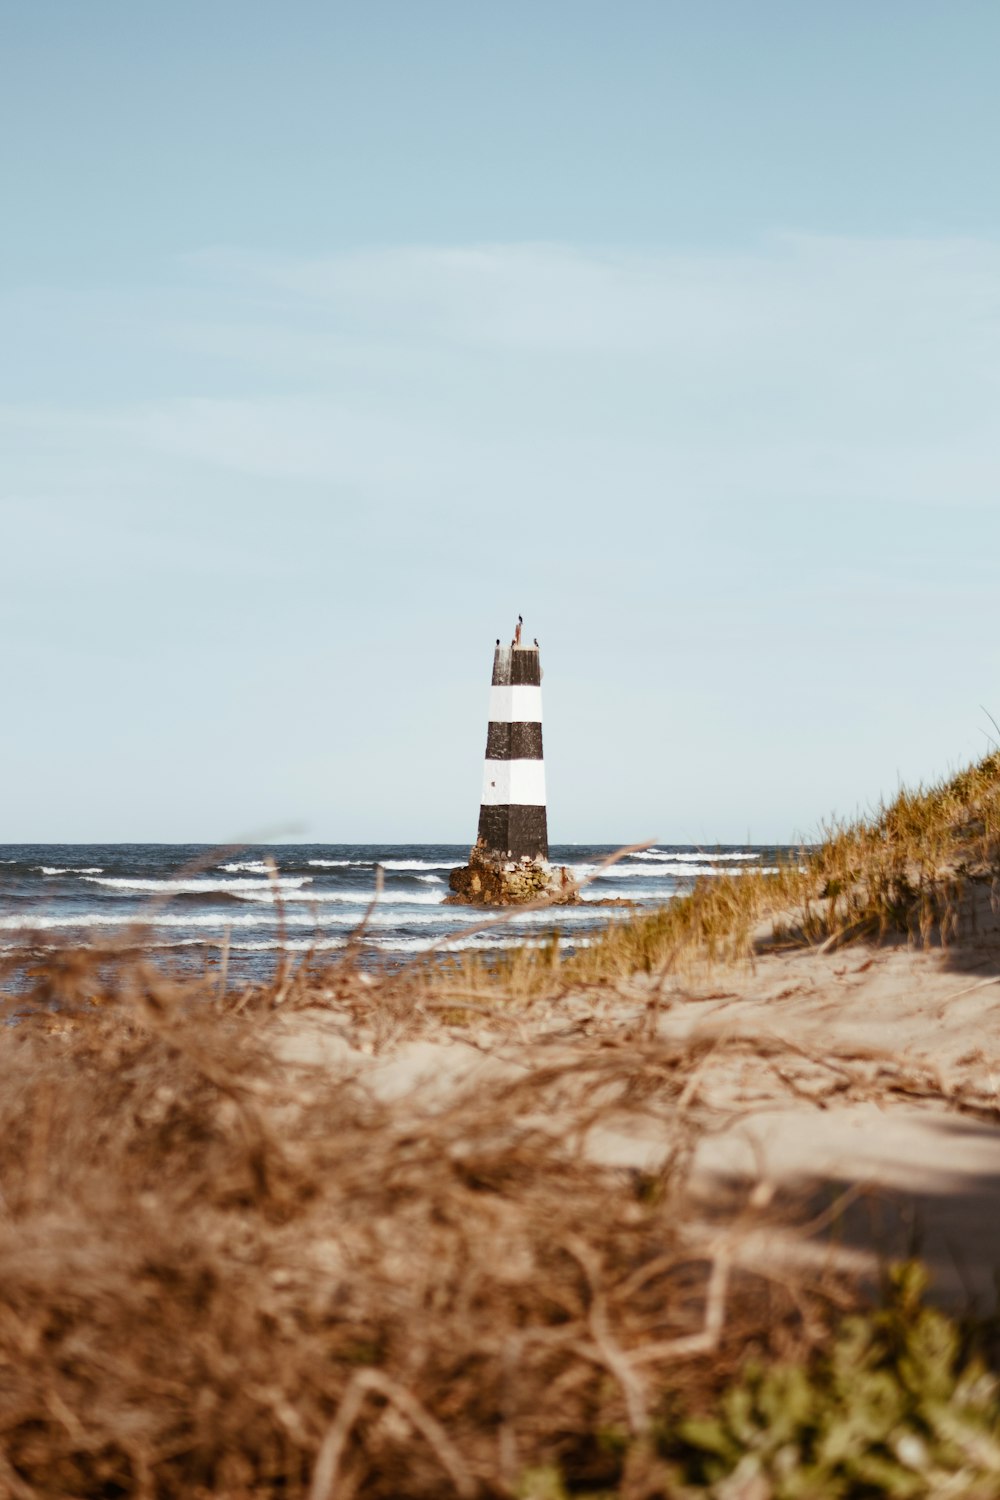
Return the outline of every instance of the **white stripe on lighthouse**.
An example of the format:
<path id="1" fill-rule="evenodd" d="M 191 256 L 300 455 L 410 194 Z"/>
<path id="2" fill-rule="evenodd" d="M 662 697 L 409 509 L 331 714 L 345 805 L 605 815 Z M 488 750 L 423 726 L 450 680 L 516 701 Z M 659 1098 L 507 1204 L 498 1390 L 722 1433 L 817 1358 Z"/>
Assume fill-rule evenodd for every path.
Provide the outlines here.
<path id="1" fill-rule="evenodd" d="M 516 686 L 492 686 L 490 690 L 489 720 L 493 722 L 542 722 L 541 688 L 537 686 L 518 685 Z"/>
<path id="2" fill-rule="evenodd" d="M 481 800 L 482 806 L 512 805 L 544 807 L 546 803 L 544 762 L 540 760 L 486 760 L 484 770 L 483 794 Z M 514 689 L 514 691 L 538 691 L 529 689 Z"/>

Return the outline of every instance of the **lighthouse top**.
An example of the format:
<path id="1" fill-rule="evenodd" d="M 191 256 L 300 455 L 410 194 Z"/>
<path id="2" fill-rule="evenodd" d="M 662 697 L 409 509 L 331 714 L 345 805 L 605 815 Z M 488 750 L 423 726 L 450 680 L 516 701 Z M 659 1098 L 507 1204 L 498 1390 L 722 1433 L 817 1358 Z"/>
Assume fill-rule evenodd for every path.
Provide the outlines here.
<path id="1" fill-rule="evenodd" d="M 492 683 L 493 687 L 522 685 L 541 687 L 540 653 L 536 647 L 509 647 L 497 646 L 495 650 Z"/>

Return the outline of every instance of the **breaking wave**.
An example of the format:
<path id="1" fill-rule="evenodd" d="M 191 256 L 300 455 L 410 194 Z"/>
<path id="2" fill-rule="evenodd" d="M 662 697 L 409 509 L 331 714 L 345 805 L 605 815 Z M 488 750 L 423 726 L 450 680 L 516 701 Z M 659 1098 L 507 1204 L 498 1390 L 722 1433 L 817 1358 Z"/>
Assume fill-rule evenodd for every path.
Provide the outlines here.
<path id="1" fill-rule="evenodd" d="M 319 905 L 331 903 L 364 906 L 374 900 L 374 893 L 371 889 L 364 891 L 350 891 L 292 890 L 279 892 L 282 903 L 295 902 Z M 444 896 L 432 891 L 410 891 L 384 890 L 378 898 L 378 905 L 442 905 Z M 275 892 L 269 888 L 258 887 L 254 890 L 238 893 L 240 900 L 275 905 L 276 900 Z"/>
<path id="2" fill-rule="evenodd" d="M 279 877 L 276 882 L 245 879 L 223 880 L 210 878 L 190 879 L 165 879 L 122 877 L 86 877 L 94 884 L 121 891 L 131 891 L 152 894 L 188 893 L 195 894 L 264 892 L 271 896 L 275 882 L 280 889 L 295 890 L 311 882 L 311 876 L 296 877 Z"/>
<path id="3" fill-rule="evenodd" d="M 631 859 L 680 862 L 713 863 L 732 863 L 755 860 L 760 857 L 756 851 L 737 851 L 712 853 L 697 851 L 665 851 L 654 848 L 641 851 L 639 854 L 626 856 Z"/>
<path id="4" fill-rule="evenodd" d="M 335 869 L 333 868 L 357 867 L 374 868 L 375 860 L 337 859 L 308 859 L 307 864 L 312 867 Z"/>
<path id="5" fill-rule="evenodd" d="M 411 860 L 405 860 L 387 859 L 379 862 L 384 869 L 398 871 L 419 871 L 450 870 L 456 868 L 456 861 L 450 860 L 445 862 L 427 861 L 419 859 Z"/>

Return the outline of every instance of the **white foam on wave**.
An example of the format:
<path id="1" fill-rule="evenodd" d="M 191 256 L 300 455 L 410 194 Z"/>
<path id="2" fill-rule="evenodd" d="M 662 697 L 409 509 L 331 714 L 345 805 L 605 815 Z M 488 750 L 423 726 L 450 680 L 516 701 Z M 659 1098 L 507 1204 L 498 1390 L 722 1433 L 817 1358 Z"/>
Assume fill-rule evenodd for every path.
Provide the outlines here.
<path id="1" fill-rule="evenodd" d="M 333 904 L 350 905 L 363 908 L 371 902 L 373 893 L 369 891 L 326 892 L 318 890 L 279 891 L 277 898 L 273 889 L 258 886 L 253 890 L 244 891 L 235 893 L 240 901 L 253 904 L 275 906 L 279 898 L 283 905 L 293 901 L 300 902 L 307 902 L 311 905 Z"/>
<path id="2" fill-rule="evenodd" d="M 385 929 L 418 926 L 434 926 L 445 929 L 470 925 L 483 920 L 482 911 L 468 909 L 441 913 L 419 908 L 405 912 L 393 909 L 375 909 L 368 918 L 369 927 Z M 342 908 L 306 914 L 300 911 L 286 913 L 286 925 L 320 927 L 353 927 L 359 924 L 364 914 L 362 910 L 346 910 Z M 270 925 L 277 925 L 275 918 L 269 918 Z"/>
<path id="3" fill-rule="evenodd" d="M 429 938 L 418 938 L 400 937 L 387 940 L 376 939 L 370 944 L 381 952 L 418 953 L 434 948 L 438 951 L 449 952 L 472 950 L 494 951 L 504 949 L 530 948 L 535 949 L 543 947 L 546 943 L 544 939 L 498 938 L 491 934 L 478 934 L 466 937 L 442 941 Z M 584 937 L 575 937 L 565 946 L 576 948 L 590 946 L 591 939 Z"/>
<path id="4" fill-rule="evenodd" d="M 683 851 L 667 851 L 656 849 L 650 849 L 634 855 L 627 856 L 628 859 L 705 863 L 733 863 L 757 859 L 760 855 L 755 851 L 721 852 L 716 853 Z"/>
<path id="5" fill-rule="evenodd" d="M 595 884 L 585 888 L 581 893 L 581 904 L 599 905 L 608 900 L 620 900 L 624 903 L 638 903 L 649 902 L 666 903 L 675 900 L 679 891 L 667 887 L 662 882 L 657 885 L 644 885 L 630 886 L 619 896 L 609 897 L 606 891 L 599 890 Z M 627 904 L 620 908 L 610 907 L 609 911 L 619 910 L 628 911 Z"/>
<path id="6" fill-rule="evenodd" d="M 67 874 L 92 875 L 100 875 L 103 867 L 42 867 L 31 867 L 35 871 L 39 871 L 47 876 L 55 876 Z"/>
<path id="7" fill-rule="evenodd" d="M 412 860 L 389 859 L 385 860 L 323 859 L 310 859 L 307 863 L 311 866 L 321 868 L 336 868 L 359 867 L 372 869 L 379 863 L 383 869 L 399 872 L 450 870 L 457 866 L 454 860 L 445 862 L 427 861 L 418 859 Z"/>
<path id="8" fill-rule="evenodd" d="M 378 861 L 384 869 L 398 871 L 419 871 L 450 870 L 456 868 L 456 864 L 454 860 L 443 862 L 417 860 L 386 860 Z"/>
<path id="9" fill-rule="evenodd" d="M 654 878 L 682 877 L 689 878 L 700 875 L 720 877 L 732 872 L 717 864 L 706 864 L 663 862 L 657 863 L 618 864 L 609 867 L 596 878 L 600 880 L 631 880 L 639 877 Z M 594 874 L 597 866 L 581 867 L 588 876 Z"/>
<path id="10" fill-rule="evenodd" d="M 596 920 L 594 912 L 583 909 L 588 903 L 584 901 L 578 906 L 554 907 L 519 913 L 515 911 L 504 919 L 519 924 L 544 925 L 560 927 L 567 923 L 571 924 L 584 922 L 592 926 Z M 609 920 L 628 912 L 628 907 L 606 908 Z M 594 900 L 588 904 L 593 905 Z"/>
<path id="11" fill-rule="evenodd" d="M 330 859 L 311 859 L 307 861 L 309 866 L 323 868 L 366 867 L 372 869 L 374 862 L 370 860 Z"/>
<path id="12" fill-rule="evenodd" d="M 418 860 L 409 861 L 403 860 L 380 860 L 376 859 L 360 860 L 345 859 L 341 860 L 312 859 L 306 862 L 311 866 L 322 868 L 365 868 L 373 870 L 378 866 L 396 872 L 435 870 L 450 870 L 455 868 L 455 862 L 433 862 Z"/>
<path id="13" fill-rule="evenodd" d="M 364 945 L 383 953 L 421 953 L 433 948 L 445 952 L 472 950 L 492 951 L 521 948 L 538 948 L 544 945 L 543 939 L 499 938 L 491 934 L 478 934 L 441 941 L 430 937 L 367 938 Z M 349 943 L 349 937 L 304 938 L 274 938 L 230 941 L 228 945 L 232 953 L 277 952 L 304 953 L 342 950 Z M 204 937 L 193 937 L 154 944 L 157 949 L 168 950 L 185 947 L 221 947 L 223 940 Z M 584 936 L 575 936 L 564 945 L 576 949 L 590 946 L 594 939 Z M 14 953 L 18 951 L 16 946 L 0 944 L 0 953 Z"/>
<path id="14" fill-rule="evenodd" d="M 230 873 L 249 873 L 270 875 L 271 871 L 271 866 L 263 860 L 251 860 L 249 861 L 239 861 L 227 863 L 217 867 Z"/>
<path id="15" fill-rule="evenodd" d="M 474 907 L 448 908 L 442 912 L 416 910 L 404 913 L 397 910 L 384 911 L 376 910 L 368 922 L 373 928 L 397 928 L 421 926 L 435 926 L 445 930 L 477 925 L 487 922 L 497 922 L 493 930 L 501 931 L 509 926 L 516 929 L 525 926 L 561 927 L 583 923 L 593 927 L 599 920 L 591 909 L 586 911 L 583 905 L 577 907 L 545 909 L 526 912 L 513 911 L 501 918 Z M 345 914 L 323 914 L 322 921 L 325 926 L 355 920 Z M 608 909 L 609 918 L 627 914 L 628 908 Z"/>
<path id="16" fill-rule="evenodd" d="M 516 938 L 502 938 L 479 934 L 444 940 L 401 936 L 389 939 L 374 939 L 370 945 L 382 952 L 425 952 L 433 947 L 443 952 L 483 949 L 492 950 L 542 946 L 541 941 Z"/>
<path id="17" fill-rule="evenodd" d="M 283 890 L 281 896 L 282 903 L 299 902 L 314 905 L 331 904 L 347 904 L 364 907 L 374 899 L 374 891 L 345 891 L 299 890 L 287 892 Z M 378 900 L 379 905 L 439 905 L 443 903 L 443 893 L 432 891 L 383 891 Z M 269 888 L 257 887 L 254 891 L 238 893 L 239 899 L 264 904 L 275 904 L 275 892 Z"/>
<path id="18" fill-rule="evenodd" d="M 435 874 L 418 874 L 414 877 L 418 882 L 444 884 L 442 877 Z"/>
<path id="19" fill-rule="evenodd" d="M 438 951 L 449 952 L 474 950 L 491 951 L 523 948 L 538 948 L 544 945 L 541 940 L 501 939 L 486 935 L 477 935 L 441 942 L 428 938 L 399 937 L 388 939 L 366 939 L 365 946 L 383 953 L 422 953 L 434 948 Z M 345 939 L 293 939 L 283 943 L 277 940 L 265 940 L 230 943 L 231 952 L 319 952 L 343 949 L 349 940 Z M 590 946 L 590 938 L 574 938 L 569 946 L 580 948 Z"/>
<path id="20" fill-rule="evenodd" d="M 233 943 L 229 944 L 231 952 L 242 953 L 278 951 L 291 952 L 318 952 L 342 949 L 347 945 L 347 938 L 329 938 L 327 939 L 293 939 L 283 942 L 275 940 L 265 940 Z"/>
<path id="21" fill-rule="evenodd" d="M 43 930 L 76 931 L 101 928 L 178 929 L 215 931 L 276 928 L 316 930 L 357 927 L 364 912 L 342 908 L 312 912 L 297 910 L 284 912 L 281 922 L 273 911 L 239 911 L 155 912 L 147 916 L 122 912 L 91 912 L 28 916 L 23 914 L 0 916 L 0 930 L 27 932 Z M 493 920 L 480 908 L 460 907 L 442 911 L 422 909 L 403 911 L 395 904 L 389 909 L 376 909 L 369 917 L 368 926 L 375 931 L 417 927 L 434 927 L 445 933 Z M 591 928 L 601 923 L 585 902 L 582 906 L 511 913 L 491 931 L 522 930 L 526 927 L 566 928 L 584 924 Z M 628 907 L 607 910 L 608 922 L 627 917 Z"/>
<path id="22" fill-rule="evenodd" d="M 74 930 L 109 927 L 216 929 L 275 928 L 281 924 L 272 912 L 234 912 L 213 911 L 191 913 L 159 912 L 146 916 L 118 912 L 28 916 L 19 914 L 0 917 L 0 929 L 27 932 L 38 930 Z M 283 917 L 284 927 L 315 930 L 324 927 L 353 928 L 359 924 L 363 911 L 340 910 L 319 912 L 287 911 Z M 416 911 L 405 917 L 395 911 L 375 911 L 370 919 L 370 926 L 391 928 L 408 925 L 427 925 L 452 926 L 452 915 L 457 918 L 456 927 L 479 916 L 477 912 L 450 914 L 446 922 L 435 913 Z"/>
<path id="23" fill-rule="evenodd" d="M 224 880 L 213 878 L 189 879 L 159 879 L 131 877 L 87 877 L 91 883 L 116 890 L 168 895 L 173 893 L 196 894 L 208 894 L 217 893 L 241 895 L 258 891 L 272 895 L 275 882 L 281 890 L 295 890 L 310 883 L 311 876 L 296 877 L 279 877 L 277 882 L 243 879 Z"/>
<path id="24" fill-rule="evenodd" d="M 639 877 L 678 878 L 691 880 L 696 877 L 722 878 L 728 875 L 737 876 L 752 872 L 744 866 L 734 869 L 728 869 L 717 864 L 681 864 L 663 863 L 658 865 L 614 866 L 603 872 L 598 880 L 614 879 L 625 880 Z M 781 866 L 753 866 L 752 873 L 768 874 L 779 873 Z"/>
<path id="25" fill-rule="evenodd" d="M 187 928 L 264 927 L 273 925 L 273 919 L 264 915 L 209 913 L 179 914 L 159 913 L 144 918 L 121 913 L 82 913 L 75 915 L 50 916 L 39 915 L 32 918 L 21 915 L 0 917 L 0 929 L 27 932 L 38 930 L 73 930 L 110 927 L 168 927 Z M 290 915 L 286 920 L 286 925 L 315 926 L 309 917 L 304 917 L 295 922 Z"/>
<path id="26" fill-rule="evenodd" d="M 209 938 L 197 937 L 158 942 L 150 945 L 151 948 L 158 950 L 170 950 L 187 947 L 223 947 L 222 943 Z"/>
<path id="27" fill-rule="evenodd" d="M 713 876 L 718 877 L 728 873 L 724 868 L 714 864 L 665 862 L 658 865 L 637 865 L 630 868 L 617 867 L 607 872 L 609 877 L 626 878 L 630 876 L 675 876 L 689 879 L 698 876 Z"/>
<path id="28" fill-rule="evenodd" d="M 400 906 L 419 905 L 441 906 L 445 899 L 444 891 L 431 890 L 425 891 L 411 891 L 383 890 L 378 899 L 380 905 Z"/>

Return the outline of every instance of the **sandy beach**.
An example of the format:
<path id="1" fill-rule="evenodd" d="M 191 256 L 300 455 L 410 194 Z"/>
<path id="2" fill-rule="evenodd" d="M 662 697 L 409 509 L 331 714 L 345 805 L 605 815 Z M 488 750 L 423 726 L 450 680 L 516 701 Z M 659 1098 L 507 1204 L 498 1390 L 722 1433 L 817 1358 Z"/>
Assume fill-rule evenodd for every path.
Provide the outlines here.
<path id="1" fill-rule="evenodd" d="M 953 1304 L 973 1295 L 983 1312 L 994 1307 L 1000 1245 L 1000 927 L 987 887 L 979 886 L 969 895 L 963 929 L 977 929 L 947 948 L 918 949 L 903 941 L 828 950 L 769 950 L 767 928 L 757 936 L 762 950 L 751 964 L 718 966 L 698 977 L 635 978 L 611 988 L 599 985 L 513 1016 L 455 1009 L 448 1021 L 423 1010 L 382 1030 L 308 1010 L 277 1021 L 274 1047 L 288 1066 L 337 1070 L 411 1122 L 460 1107 L 463 1100 L 560 1070 L 564 1082 L 580 1070 L 580 1088 L 564 1090 L 537 1117 L 573 1150 L 614 1170 L 655 1174 L 677 1150 L 677 1114 L 604 1109 L 598 1124 L 579 1130 L 594 1053 L 629 1052 L 645 1043 L 685 1050 L 699 1059 L 684 1092 L 683 1113 L 693 1140 L 688 1166 L 689 1192 L 717 1222 L 720 1202 L 729 1201 L 742 1224 L 748 1202 L 763 1211 L 778 1199 L 834 1206 L 815 1235 L 771 1231 L 769 1251 L 802 1261 L 828 1256 L 872 1276 L 882 1261 L 919 1252 L 932 1270 L 936 1295 Z"/>

